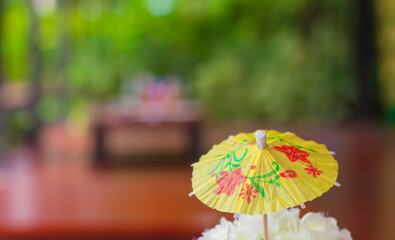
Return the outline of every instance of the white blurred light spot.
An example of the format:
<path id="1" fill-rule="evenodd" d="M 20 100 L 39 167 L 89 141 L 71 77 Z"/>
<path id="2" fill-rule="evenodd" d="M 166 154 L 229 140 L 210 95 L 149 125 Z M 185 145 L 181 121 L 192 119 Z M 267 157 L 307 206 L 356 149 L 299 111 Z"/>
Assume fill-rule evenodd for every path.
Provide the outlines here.
<path id="1" fill-rule="evenodd" d="M 43 16 L 48 15 L 54 12 L 55 10 L 57 1 L 55 0 L 33 0 L 32 2 L 33 8 L 39 15 Z"/>
<path id="2" fill-rule="evenodd" d="M 172 13 L 173 10 L 174 0 L 146 0 L 145 3 L 147 9 L 149 13 L 153 16 L 158 17 L 167 15 L 171 13 Z"/>

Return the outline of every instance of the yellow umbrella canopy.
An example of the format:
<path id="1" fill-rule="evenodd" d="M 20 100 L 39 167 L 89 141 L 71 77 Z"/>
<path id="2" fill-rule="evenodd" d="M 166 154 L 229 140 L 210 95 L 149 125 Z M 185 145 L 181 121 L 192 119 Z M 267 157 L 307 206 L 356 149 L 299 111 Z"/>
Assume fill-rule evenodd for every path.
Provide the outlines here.
<path id="1" fill-rule="evenodd" d="M 193 168 L 192 185 L 194 193 L 198 199 L 210 207 L 225 212 L 253 215 L 264 214 L 299 205 L 312 200 L 326 192 L 335 184 L 338 173 L 338 163 L 324 145 L 311 141 L 306 141 L 291 133 L 282 133 L 272 130 L 264 130 L 257 133 L 242 133 L 228 138 L 219 144 L 214 146 L 207 154 L 203 155 Z M 262 142 L 258 138 L 258 144 L 255 137 L 262 138 Z"/>

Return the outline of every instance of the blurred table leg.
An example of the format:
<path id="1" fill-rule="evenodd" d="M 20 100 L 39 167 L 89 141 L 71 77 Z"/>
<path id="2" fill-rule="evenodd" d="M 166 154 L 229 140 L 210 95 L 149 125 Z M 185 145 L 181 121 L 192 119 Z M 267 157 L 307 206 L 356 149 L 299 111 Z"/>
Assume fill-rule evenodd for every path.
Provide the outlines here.
<path id="1" fill-rule="evenodd" d="M 95 145 L 94 152 L 94 162 L 95 166 L 102 166 L 106 164 L 107 155 L 105 147 L 105 127 L 100 124 L 96 124 L 94 128 L 94 147 Z"/>

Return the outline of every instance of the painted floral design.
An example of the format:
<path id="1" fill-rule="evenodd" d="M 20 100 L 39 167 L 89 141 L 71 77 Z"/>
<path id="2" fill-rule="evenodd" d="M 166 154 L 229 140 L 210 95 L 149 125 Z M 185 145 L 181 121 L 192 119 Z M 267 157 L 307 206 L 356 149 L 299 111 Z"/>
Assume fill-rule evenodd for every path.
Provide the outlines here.
<path id="1" fill-rule="evenodd" d="M 235 148 L 230 153 L 226 154 L 220 154 L 215 157 L 221 158 L 221 159 L 217 165 L 209 174 L 211 175 L 217 171 L 221 172 L 225 169 L 229 170 L 231 172 L 235 171 L 233 170 L 241 166 L 240 163 L 244 160 L 247 155 L 248 149 L 242 150 L 240 150 L 243 146 L 247 140 L 242 140 L 244 141 L 240 143 L 234 142 L 234 145 L 237 144 Z M 217 178 L 219 173 L 215 175 Z"/>
<path id="2" fill-rule="evenodd" d="M 301 150 L 296 147 L 292 146 L 283 145 L 281 146 L 274 146 L 275 149 L 284 153 L 285 153 L 288 159 L 293 162 L 300 160 L 306 163 L 310 164 L 310 162 L 307 158 L 310 154 L 307 152 L 303 150 Z"/>
<path id="3" fill-rule="evenodd" d="M 307 173 L 311 175 L 315 178 L 324 172 L 318 169 L 318 168 L 313 166 L 312 163 L 306 158 L 310 155 L 309 153 L 294 146 L 291 146 L 283 145 L 281 146 L 274 146 L 275 149 L 284 153 L 285 153 L 288 159 L 293 162 L 300 160 L 306 163 L 307 163 L 307 168 L 304 169 Z M 286 177 L 287 174 L 284 173 L 284 176 L 281 177 Z"/>
<path id="4" fill-rule="evenodd" d="M 250 145 L 256 145 L 255 141 L 244 140 L 241 142 L 232 142 L 235 147 L 230 153 L 217 155 L 220 159 L 217 165 L 209 174 L 210 176 L 214 178 L 218 186 L 214 191 L 214 194 L 220 194 L 224 193 L 229 196 L 233 196 L 235 193 L 238 186 L 245 183 L 245 188 L 242 189 L 238 196 L 245 200 L 250 204 L 252 200 L 256 198 L 256 194 L 260 195 L 265 198 L 264 184 L 272 184 L 278 187 L 282 187 L 278 181 L 281 178 L 295 178 L 299 176 L 294 170 L 285 170 L 280 173 L 280 168 L 277 162 L 273 160 L 272 164 L 274 168 L 270 171 L 264 174 L 249 177 L 242 174 L 241 162 L 246 158 L 249 149 L 242 149 L 243 146 Z M 281 146 L 274 146 L 275 149 L 284 153 L 291 162 L 295 162 L 299 160 L 307 164 L 307 166 L 304 170 L 315 178 L 323 172 L 312 165 L 310 161 L 306 158 L 311 155 L 306 151 L 300 149 L 301 147 L 297 145 L 283 145 Z M 252 165 L 249 169 L 253 170 L 258 166 Z M 307 149 L 308 151 L 317 152 L 317 151 L 311 149 Z"/>
<path id="5" fill-rule="evenodd" d="M 216 194 L 226 193 L 228 196 L 232 196 L 234 193 L 238 185 L 242 184 L 245 180 L 247 176 L 241 175 L 242 171 L 242 169 L 241 168 L 237 168 L 232 172 L 222 171 L 219 173 L 219 177 L 216 180 L 217 185 L 218 183 L 218 188 L 213 192 Z"/>
<path id="6" fill-rule="evenodd" d="M 246 184 L 246 188 L 242 189 L 241 194 L 240 192 L 239 197 L 242 197 L 242 199 L 247 199 L 247 201 L 250 205 L 252 199 L 254 199 L 256 197 L 255 194 L 256 193 L 260 192 L 252 186 L 251 186 L 248 184 Z"/>
<path id="7" fill-rule="evenodd" d="M 310 164 L 307 168 L 303 169 L 306 170 L 308 174 L 310 174 L 315 178 L 321 174 L 322 173 L 324 172 L 320 170 L 318 170 L 318 168 L 313 166 L 313 165 Z"/>
<path id="8" fill-rule="evenodd" d="M 287 170 L 279 174 L 281 176 L 279 177 L 288 178 L 293 178 L 297 177 L 297 173 L 292 170 Z"/>
<path id="9" fill-rule="evenodd" d="M 249 203 L 256 197 L 254 193 L 258 193 L 264 198 L 266 198 L 264 189 L 263 188 L 263 184 L 273 184 L 277 187 L 280 187 L 280 185 L 277 181 L 281 177 L 292 178 L 297 177 L 296 173 L 291 170 L 287 170 L 280 174 L 278 173 L 280 169 L 277 162 L 272 162 L 274 169 L 268 173 L 251 177 L 249 177 L 242 175 L 242 167 L 235 168 L 232 172 L 231 170 L 227 171 L 222 170 L 218 173 L 212 173 L 211 176 L 216 178 L 216 182 L 218 186 L 214 191 L 214 194 L 220 194 L 224 193 L 229 196 L 233 196 L 238 186 L 246 181 L 250 181 L 249 182 L 239 195 L 242 199 L 246 198 Z M 257 167 L 254 165 L 249 168 L 254 169 Z"/>

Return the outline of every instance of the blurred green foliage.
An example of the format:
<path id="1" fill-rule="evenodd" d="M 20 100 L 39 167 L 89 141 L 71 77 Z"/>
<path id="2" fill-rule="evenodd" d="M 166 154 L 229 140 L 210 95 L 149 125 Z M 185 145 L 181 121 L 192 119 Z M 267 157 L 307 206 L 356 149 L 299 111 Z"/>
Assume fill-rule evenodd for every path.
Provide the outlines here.
<path id="1" fill-rule="evenodd" d="M 2 44 L 1 49 L 1 63 L 4 70 L 4 74 L 7 80 L 14 81 L 23 80 L 27 81 L 28 71 L 28 49 L 29 45 L 27 36 L 28 34 L 28 13 L 27 6 L 20 1 L 14 3 L 10 1 L 2 3 L 4 4 L 2 14 L 2 27 L 1 40 Z"/>
<path id="2" fill-rule="evenodd" d="M 202 101 L 213 116 L 219 119 L 249 119 L 302 120 L 306 119 L 337 120 L 347 117 L 355 100 L 352 46 L 353 27 L 352 16 L 353 1 L 327 0 L 320 1 L 304 0 L 275 1 L 271 0 L 202 0 L 198 1 L 174 0 L 91 0 L 55 1 L 55 8 L 51 9 L 48 3 L 53 1 L 36 1 L 31 7 L 26 0 L 4 0 L 3 4 L 2 27 L 2 64 L 5 81 L 30 81 L 31 64 L 29 45 L 31 41 L 29 7 L 39 16 L 39 41 L 42 64 L 41 74 L 42 94 L 36 110 L 44 121 L 52 121 L 76 114 L 88 102 L 103 101 L 115 98 L 124 82 L 143 72 L 161 76 L 178 76 L 184 81 L 190 95 Z"/>
<path id="3" fill-rule="evenodd" d="M 232 116 L 246 118 L 261 118 L 279 120 L 319 119 L 324 120 L 336 120 L 345 118 L 350 112 L 350 106 L 355 100 L 354 75 L 352 71 L 352 23 L 347 16 L 352 2 L 324 1 L 319 2 L 307 1 L 289 1 L 280 3 L 273 1 L 257 1 L 253 4 L 247 1 L 242 3 L 237 3 L 237 7 L 228 6 L 228 15 L 222 22 L 228 22 L 230 27 L 223 34 L 225 41 L 219 42 L 209 60 L 199 65 L 195 79 L 197 95 L 208 102 L 218 116 L 225 118 Z"/>

